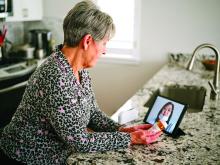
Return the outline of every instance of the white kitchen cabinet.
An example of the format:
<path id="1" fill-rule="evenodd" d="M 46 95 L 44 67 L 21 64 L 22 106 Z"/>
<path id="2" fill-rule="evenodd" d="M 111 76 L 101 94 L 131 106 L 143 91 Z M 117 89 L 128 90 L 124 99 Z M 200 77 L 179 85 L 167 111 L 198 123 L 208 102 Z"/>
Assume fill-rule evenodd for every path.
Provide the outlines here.
<path id="1" fill-rule="evenodd" d="M 30 21 L 41 20 L 43 16 L 43 4 L 42 0 L 13 0 L 13 16 L 8 16 L 6 19 L 7 22 L 24 21 Z"/>

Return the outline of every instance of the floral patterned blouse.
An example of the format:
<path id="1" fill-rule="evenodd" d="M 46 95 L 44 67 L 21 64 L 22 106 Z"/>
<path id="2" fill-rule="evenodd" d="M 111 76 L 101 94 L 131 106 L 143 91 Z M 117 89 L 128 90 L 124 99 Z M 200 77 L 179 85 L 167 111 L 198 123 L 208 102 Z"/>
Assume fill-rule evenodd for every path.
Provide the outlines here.
<path id="1" fill-rule="evenodd" d="M 39 164 L 43 165 L 66 164 L 66 160 L 72 152 L 97 152 L 127 148 L 130 144 L 130 137 L 129 133 L 117 132 L 119 125 L 112 120 L 100 110 L 95 99 L 94 93 L 91 87 L 91 80 L 89 76 L 88 71 L 84 69 L 79 71 L 81 81 L 79 84 L 73 73 L 73 71 L 65 57 L 60 50 L 63 45 L 59 45 L 56 49 L 35 72 L 30 78 L 21 102 L 10 123 L 4 128 L 0 142 L 1 149 L 10 157 L 28 164 Z M 87 128 L 91 128 L 94 132 L 87 131 Z"/>

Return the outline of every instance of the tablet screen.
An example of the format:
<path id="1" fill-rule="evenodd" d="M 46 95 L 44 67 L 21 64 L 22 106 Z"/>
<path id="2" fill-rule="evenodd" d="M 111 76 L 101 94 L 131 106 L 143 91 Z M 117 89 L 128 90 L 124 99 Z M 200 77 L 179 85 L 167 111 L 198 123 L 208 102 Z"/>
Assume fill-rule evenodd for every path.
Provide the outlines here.
<path id="1" fill-rule="evenodd" d="M 160 96 L 158 95 L 155 100 L 153 104 L 148 111 L 144 119 L 144 122 L 147 123 L 154 124 L 158 119 L 166 121 L 167 125 L 166 129 L 164 131 L 169 134 L 173 134 L 177 130 L 180 123 L 187 108 L 187 105 L 183 103 L 178 102 L 166 97 Z"/>

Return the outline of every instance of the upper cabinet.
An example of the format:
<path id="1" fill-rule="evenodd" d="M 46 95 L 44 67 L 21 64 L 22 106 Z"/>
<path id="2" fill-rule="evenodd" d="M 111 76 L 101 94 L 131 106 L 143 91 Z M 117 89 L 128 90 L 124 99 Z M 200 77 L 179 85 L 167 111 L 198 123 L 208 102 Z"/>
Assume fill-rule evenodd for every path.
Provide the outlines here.
<path id="1" fill-rule="evenodd" d="M 13 16 L 8 16 L 6 19 L 7 22 L 24 21 L 32 21 L 41 20 L 43 16 L 43 4 L 42 0 L 13 0 Z"/>

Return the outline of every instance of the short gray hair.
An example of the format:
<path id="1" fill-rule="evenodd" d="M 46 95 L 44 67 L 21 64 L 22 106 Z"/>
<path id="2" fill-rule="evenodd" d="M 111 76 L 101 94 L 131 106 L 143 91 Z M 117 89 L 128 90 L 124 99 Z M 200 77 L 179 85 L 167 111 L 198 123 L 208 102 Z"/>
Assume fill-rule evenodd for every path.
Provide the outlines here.
<path id="1" fill-rule="evenodd" d="M 69 45 L 67 46 L 73 47 L 77 46 L 81 40 L 85 35 L 90 34 L 93 38 L 95 41 L 99 41 L 103 39 L 106 35 L 107 36 L 111 39 L 115 32 L 115 26 L 111 17 L 111 16 L 106 13 L 102 12 L 93 2 L 89 0 L 85 0 L 78 3 L 70 10 L 64 19 L 63 25 L 64 37 L 64 44 Z"/>

